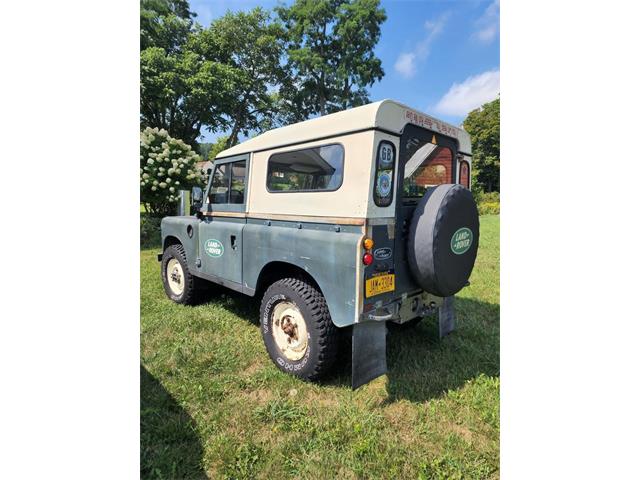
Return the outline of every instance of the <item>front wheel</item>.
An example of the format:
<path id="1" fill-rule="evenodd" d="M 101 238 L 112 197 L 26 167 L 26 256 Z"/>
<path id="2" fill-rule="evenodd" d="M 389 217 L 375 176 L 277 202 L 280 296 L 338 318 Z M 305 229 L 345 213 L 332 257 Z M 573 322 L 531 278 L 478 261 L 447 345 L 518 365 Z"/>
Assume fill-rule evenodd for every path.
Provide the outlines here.
<path id="1" fill-rule="evenodd" d="M 188 269 L 184 248 L 179 244 L 175 244 L 170 246 L 164 251 L 161 264 L 162 279 L 165 292 L 170 299 L 177 303 L 191 305 L 197 302 L 198 284 L 198 279 L 191 274 Z"/>
<path id="2" fill-rule="evenodd" d="M 266 290 L 261 305 L 261 329 L 264 343 L 272 360 L 281 370 L 305 380 L 315 380 L 326 374 L 331 368 L 335 361 L 338 340 L 337 329 L 332 322 L 325 299 L 318 289 L 304 280 L 293 278 L 286 278 L 275 282 Z"/>

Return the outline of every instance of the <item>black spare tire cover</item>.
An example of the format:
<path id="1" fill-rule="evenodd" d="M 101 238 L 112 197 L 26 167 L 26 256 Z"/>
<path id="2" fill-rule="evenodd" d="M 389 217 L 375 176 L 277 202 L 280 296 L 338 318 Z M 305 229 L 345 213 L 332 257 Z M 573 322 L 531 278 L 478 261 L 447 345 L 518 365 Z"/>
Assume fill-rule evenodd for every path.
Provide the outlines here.
<path id="1" fill-rule="evenodd" d="M 410 270 L 416 282 L 426 291 L 435 295 L 444 297 L 454 295 L 466 285 L 472 271 L 477 253 L 479 237 L 479 220 L 477 207 L 470 191 L 458 184 L 443 184 L 428 190 L 415 208 L 409 230 L 407 254 Z"/>

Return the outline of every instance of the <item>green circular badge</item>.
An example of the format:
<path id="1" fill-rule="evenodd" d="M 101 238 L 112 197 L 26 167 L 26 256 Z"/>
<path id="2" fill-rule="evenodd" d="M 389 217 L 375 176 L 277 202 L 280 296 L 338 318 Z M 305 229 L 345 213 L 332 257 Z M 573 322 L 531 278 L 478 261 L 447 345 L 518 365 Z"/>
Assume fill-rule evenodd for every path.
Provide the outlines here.
<path id="1" fill-rule="evenodd" d="M 205 252 L 210 256 L 215 258 L 223 255 L 224 251 L 224 247 L 222 243 L 216 239 L 208 239 L 205 243 Z"/>
<path id="2" fill-rule="evenodd" d="M 451 249 L 453 253 L 459 255 L 464 253 L 469 250 L 473 240 L 473 234 L 471 230 L 466 227 L 462 227 L 456 231 L 453 235 L 451 239 Z"/>

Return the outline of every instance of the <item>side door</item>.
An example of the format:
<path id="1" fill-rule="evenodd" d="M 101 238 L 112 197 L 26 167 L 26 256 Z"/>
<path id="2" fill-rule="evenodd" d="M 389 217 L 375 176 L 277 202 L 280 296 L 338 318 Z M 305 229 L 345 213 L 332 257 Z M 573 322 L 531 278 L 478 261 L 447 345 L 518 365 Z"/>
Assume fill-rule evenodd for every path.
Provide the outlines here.
<path id="1" fill-rule="evenodd" d="M 243 231 L 246 224 L 246 211 L 247 183 L 249 164 L 249 154 L 222 160 L 215 163 L 209 182 L 202 211 L 202 221 L 199 225 L 199 257 L 201 261 L 200 273 L 206 278 L 238 290 L 242 290 L 242 271 Z"/>

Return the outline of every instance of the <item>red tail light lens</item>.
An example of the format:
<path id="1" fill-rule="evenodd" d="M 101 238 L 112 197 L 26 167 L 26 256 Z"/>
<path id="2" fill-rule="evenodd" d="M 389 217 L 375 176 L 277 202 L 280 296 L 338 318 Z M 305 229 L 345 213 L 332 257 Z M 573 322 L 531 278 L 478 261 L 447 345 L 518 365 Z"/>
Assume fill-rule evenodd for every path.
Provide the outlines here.
<path id="1" fill-rule="evenodd" d="M 362 260 L 364 265 L 368 266 L 369 265 L 373 262 L 373 255 L 372 255 L 369 253 L 365 253 L 363 256 Z"/>

